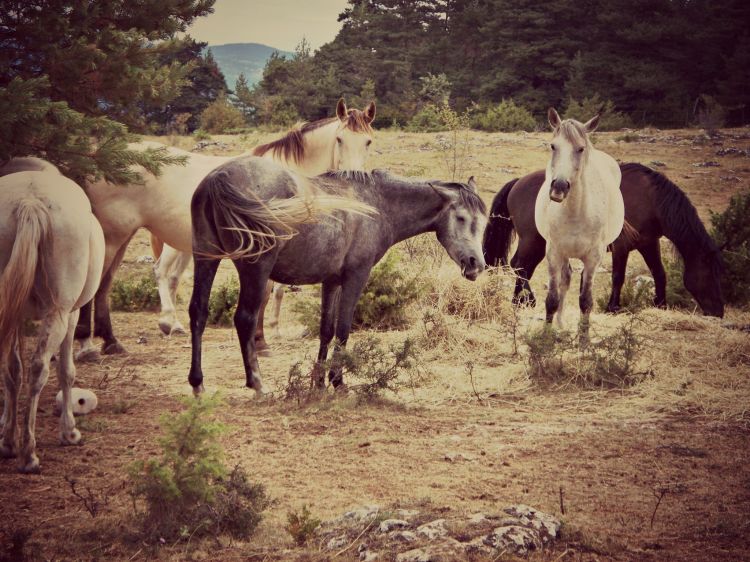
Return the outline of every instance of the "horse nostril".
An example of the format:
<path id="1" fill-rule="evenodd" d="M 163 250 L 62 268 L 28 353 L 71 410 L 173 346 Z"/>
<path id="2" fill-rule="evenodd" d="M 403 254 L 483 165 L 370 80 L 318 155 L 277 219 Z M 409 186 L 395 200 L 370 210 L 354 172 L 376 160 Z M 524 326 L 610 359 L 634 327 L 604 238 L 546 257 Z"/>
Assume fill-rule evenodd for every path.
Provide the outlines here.
<path id="1" fill-rule="evenodd" d="M 475 268 L 477 263 L 475 258 L 474 257 L 470 257 L 469 260 L 469 265 L 473 268 Z"/>

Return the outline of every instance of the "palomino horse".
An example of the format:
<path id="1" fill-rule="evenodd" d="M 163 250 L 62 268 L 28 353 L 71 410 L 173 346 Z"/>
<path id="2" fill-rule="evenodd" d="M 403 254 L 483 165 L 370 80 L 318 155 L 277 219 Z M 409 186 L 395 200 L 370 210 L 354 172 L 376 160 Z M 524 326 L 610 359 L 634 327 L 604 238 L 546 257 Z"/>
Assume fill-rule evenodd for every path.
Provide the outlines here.
<path id="1" fill-rule="evenodd" d="M 624 201 L 626 223 L 633 227 L 635 235 L 628 236 L 624 231 L 612 245 L 612 291 L 607 308 L 607 312 L 616 312 L 620 307 L 620 292 L 624 282 L 628 256 L 632 250 L 639 250 L 651 272 L 655 283 L 654 306 L 666 306 L 666 274 L 661 260 L 659 239 L 664 236 L 672 241 L 682 258 L 684 265 L 684 283 L 706 315 L 723 317 L 724 309 L 721 288 L 722 261 L 720 252 L 707 232 L 694 207 L 684 192 L 661 173 L 637 163 L 621 164 L 622 180 L 620 187 Z M 517 303 L 536 304 L 529 283 L 535 269 L 544 256 L 546 242 L 539 234 L 534 219 L 534 204 L 544 180 L 545 171 L 538 171 L 507 183 L 494 198 L 484 242 L 485 258 L 489 265 L 508 265 L 508 256 L 515 230 L 519 239 L 517 248 L 510 265 L 517 275 L 513 301 Z"/>
<path id="2" fill-rule="evenodd" d="M 158 178 L 143 171 L 144 183 L 118 187 L 102 181 L 88 185 L 86 190 L 105 233 L 106 245 L 105 273 L 95 299 L 94 335 L 104 339 L 102 349 L 106 354 L 125 351 L 113 333 L 109 310 L 108 297 L 114 275 L 124 256 L 128 243 L 139 227 L 145 227 L 159 240 L 172 247 L 157 266 L 159 290 L 164 308 L 160 323 L 164 331 L 170 332 L 175 328 L 174 299 L 177 283 L 192 250 L 190 201 L 197 185 L 211 170 L 235 158 L 193 154 L 170 147 L 169 154 L 187 156 L 186 166 L 167 166 Z M 337 106 L 337 116 L 301 126 L 282 139 L 255 149 L 267 157 L 287 166 L 304 170 L 308 173 L 321 173 L 333 167 L 352 168 L 362 167 L 372 138 L 371 123 L 375 115 L 375 106 L 371 103 L 365 112 L 347 108 L 341 99 Z M 91 356 L 97 354 L 91 340 L 90 309 L 85 306 L 75 338 L 83 340 L 80 356 Z M 141 143 L 132 147 L 136 149 L 148 144 Z M 180 259 L 178 252 L 189 252 Z"/>
<path id="3" fill-rule="evenodd" d="M 419 234 L 432 231 L 468 279 L 473 280 L 485 269 L 481 246 L 486 220 L 486 207 L 476 192 L 473 177 L 467 184 L 412 182 L 378 171 L 372 173 L 332 172 L 307 180 L 259 158 L 238 158 L 220 167 L 204 179 L 196 191 L 192 204 L 194 243 L 194 289 L 189 309 L 192 338 L 192 358 L 189 381 L 195 392 L 202 392 L 201 342 L 208 311 L 208 296 L 221 257 L 232 258 L 239 275 L 241 288 L 235 321 L 245 368 L 246 384 L 261 394 L 263 390 L 253 337 L 264 288 L 269 278 L 284 284 L 322 284 L 322 305 L 319 350 L 315 381 L 318 386 L 323 386 L 324 376 L 321 366 L 326 359 L 330 342 L 335 335 L 337 341 L 335 351 L 347 343 L 355 306 L 373 267 L 393 244 Z M 351 212 L 344 208 L 311 224 L 284 223 L 284 214 L 264 212 L 271 204 L 290 201 L 306 182 L 318 193 L 343 193 L 377 211 L 375 215 Z M 341 368 L 335 364 L 329 373 L 329 381 L 337 388 L 342 382 Z M 262 245 L 253 235 L 259 232 L 267 234 Z"/>
<path id="4" fill-rule="evenodd" d="M 45 171 L 28 171 L 13 173 L 0 178 L 0 324 L 0 368 L 4 381 L 4 409 L 2 419 L 3 432 L 0 444 L 0 454 L 5 457 L 19 456 L 19 468 L 23 473 L 39 472 L 35 435 L 36 413 L 40 394 L 48 379 L 51 356 L 58 352 L 58 376 L 63 395 L 63 405 L 60 421 L 60 440 L 63 445 L 76 444 L 82 439 L 72 412 L 71 390 L 75 377 L 73 358 L 73 338 L 80 307 L 92 298 L 99 284 L 104 260 L 104 238 L 101 227 L 92 213 L 91 204 L 80 187 L 60 174 L 51 164 L 45 163 Z M 36 350 L 31 362 L 27 408 L 20 451 L 16 434 L 17 426 L 18 396 L 23 377 L 22 342 L 23 321 L 27 319 L 41 320 Z M 35 170 L 34 159 L 25 159 Z"/>
<path id="5" fill-rule="evenodd" d="M 569 260 L 575 257 L 583 262 L 579 302 L 581 313 L 579 328 L 580 343 L 584 345 L 588 343 L 589 317 L 593 305 L 592 288 L 595 273 L 609 245 L 619 236 L 624 224 L 624 204 L 620 189 L 621 173 L 617 162 L 610 156 L 594 148 L 588 137 L 598 126 L 599 114 L 584 124 L 572 119 L 561 120 L 557 112 L 551 107 L 547 116 L 554 133 L 544 183 L 535 201 L 535 223 L 540 234 L 546 241 L 546 255 L 550 279 L 546 305 L 546 321 L 550 324 L 556 313 L 558 326 L 562 328 L 564 303 L 572 273 Z"/>

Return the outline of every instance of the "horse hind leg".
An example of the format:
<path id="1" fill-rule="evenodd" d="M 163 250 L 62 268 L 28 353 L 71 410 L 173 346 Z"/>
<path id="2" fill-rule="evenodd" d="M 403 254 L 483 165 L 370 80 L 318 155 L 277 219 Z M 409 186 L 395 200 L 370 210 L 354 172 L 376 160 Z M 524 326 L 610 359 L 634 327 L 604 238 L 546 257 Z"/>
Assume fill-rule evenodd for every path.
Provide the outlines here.
<path id="1" fill-rule="evenodd" d="M 627 265 L 629 254 L 629 250 L 619 247 L 616 241 L 612 254 L 612 290 L 608 304 L 606 309 L 608 313 L 617 313 L 620 309 L 620 301 L 622 288 L 625 281 Z"/>
<path id="2" fill-rule="evenodd" d="M 24 426 L 23 443 L 19 457 L 19 470 L 24 473 L 38 473 L 40 469 L 39 460 L 36 454 L 36 441 L 35 437 L 36 415 L 41 392 L 46 384 L 49 375 L 50 359 L 55 350 L 59 349 L 68 332 L 69 314 L 57 309 L 49 312 L 43 321 L 37 347 L 31 362 L 27 407 Z"/>
<path id="3" fill-rule="evenodd" d="M 72 445 L 81 443 L 81 433 L 75 426 L 75 420 L 72 407 L 71 390 L 75 380 L 76 372 L 72 353 L 74 330 L 79 313 L 77 310 L 70 314 L 67 334 L 60 347 L 58 366 L 58 380 L 62 392 L 63 404 L 60 419 L 60 441 L 62 445 Z"/>
<path id="4" fill-rule="evenodd" d="M 191 346 L 192 350 L 191 365 L 188 380 L 193 389 L 193 393 L 197 396 L 203 392 L 202 351 L 202 338 L 207 322 L 210 292 L 220 261 L 219 259 L 195 258 L 194 284 L 189 309 L 191 336 Z"/>
<path id="5" fill-rule="evenodd" d="M 3 375 L 4 389 L 4 405 L 2 417 L 0 421 L 0 429 L 2 429 L 2 440 L 0 440 L 0 457 L 9 458 L 16 456 L 17 450 L 17 414 L 18 396 L 22 380 L 22 368 L 20 348 L 20 333 L 15 333 L 7 361 L 3 360 L 0 369 Z"/>
<path id="6" fill-rule="evenodd" d="M 103 338 L 102 350 L 104 354 L 119 354 L 126 353 L 126 350 L 114 335 L 111 322 L 111 318 L 109 306 L 109 295 L 115 275 L 123 259 L 129 243 L 135 233 L 135 231 L 129 235 L 117 249 L 108 268 L 102 277 L 101 282 L 94 299 L 94 336 Z M 107 267 L 105 258 L 105 268 Z"/>
<path id="7" fill-rule="evenodd" d="M 256 352 L 262 356 L 271 356 L 272 354 L 270 347 L 266 341 L 264 331 L 264 323 L 265 311 L 273 291 L 274 283 L 269 280 L 266 284 L 263 294 L 263 296 L 258 315 L 254 336 L 254 343 Z"/>
<path id="8" fill-rule="evenodd" d="M 274 329 L 276 336 L 280 335 L 279 325 L 280 311 L 285 290 L 283 285 L 279 283 L 275 283 L 273 291 L 274 304 L 273 313 L 273 317 L 268 326 Z"/>

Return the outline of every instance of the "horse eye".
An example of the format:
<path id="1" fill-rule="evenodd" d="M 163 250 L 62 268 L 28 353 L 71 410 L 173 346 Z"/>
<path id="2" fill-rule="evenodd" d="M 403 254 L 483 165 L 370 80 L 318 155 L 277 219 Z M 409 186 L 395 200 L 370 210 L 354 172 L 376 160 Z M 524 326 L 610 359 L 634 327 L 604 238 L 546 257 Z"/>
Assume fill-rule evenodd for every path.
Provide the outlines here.
<path id="1" fill-rule="evenodd" d="M 372 144 L 372 140 L 370 138 L 368 141 L 367 139 L 366 146 L 368 147 Z"/>
<path id="2" fill-rule="evenodd" d="M 556 150 L 556 146 L 554 145 L 555 144 L 551 145 L 551 150 L 555 151 Z"/>
<path id="3" fill-rule="evenodd" d="M 584 150 L 584 148 L 582 147 L 577 150 L 578 153 L 582 153 Z"/>
<path id="4" fill-rule="evenodd" d="M 342 143 L 342 139 L 341 137 L 337 137 L 337 139 L 336 139 L 338 144 L 341 144 Z"/>
<path id="5" fill-rule="evenodd" d="M 456 220 L 457 220 L 458 223 L 462 224 L 466 222 L 466 219 L 462 216 L 457 216 Z"/>

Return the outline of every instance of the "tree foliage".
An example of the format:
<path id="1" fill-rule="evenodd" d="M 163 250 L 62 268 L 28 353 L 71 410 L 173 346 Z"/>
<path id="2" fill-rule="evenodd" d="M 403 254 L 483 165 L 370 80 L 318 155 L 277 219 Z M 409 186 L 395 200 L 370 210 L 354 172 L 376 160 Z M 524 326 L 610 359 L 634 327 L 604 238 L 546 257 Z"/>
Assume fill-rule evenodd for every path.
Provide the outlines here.
<path id="1" fill-rule="evenodd" d="M 274 103 L 256 107 L 269 118 L 271 108 L 283 106 L 309 120 L 326 115 L 339 95 L 357 100 L 366 87 L 378 100 L 377 125 L 405 124 L 428 103 L 441 104 L 448 92 L 451 105 L 461 112 L 475 103 L 488 108 L 510 98 L 541 122 L 548 106 L 565 108 L 571 99 L 581 102 L 597 98 L 610 103 L 611 121 L 666 126 L 693 124 L 697 118 L 693 109 L 696 100 L 705 93 L 727 108 L 727 124 L 743 123 L 749 118 L 750 90 L 745 86 L 750 43 L 744 22 L 750 21 L 750 4 L 742 0 L 553 0 L 545 3 L 528 0 L 351 0 L 339 17 L 342 27 L 336 38 L 311 55 L 308 49 L 290 59 L 275 57 L 267 65 L 263 80 L 255 90 L 257 98 L 273 97 Z"/>
<path id="2" fill-rule="evenodd" d="M 127 168 L 133 163 L 140 163 L 155 172 L 166 160 L 166 153 L 151 152 L 139 155 L 127 149 L 128 130 L 145 130 L 149 113 L 145 109 L 164 106 L 179 96 L 193 66 L 176 60 L 164 61 L 181 43 L 173 39 L 175 33 L 184 31 L 194 19 L 212 12 L 213 0 L 143 0 L 137 3 L 112 0 L 85 2 L 74 0 L 0 0 L 0 106 L 3 110 L 0 122 L 0 159 L 34 154 L 50 160 L 76 179 L 103 177 L 112 181 L 127 181 L 133 177 Z"/>

